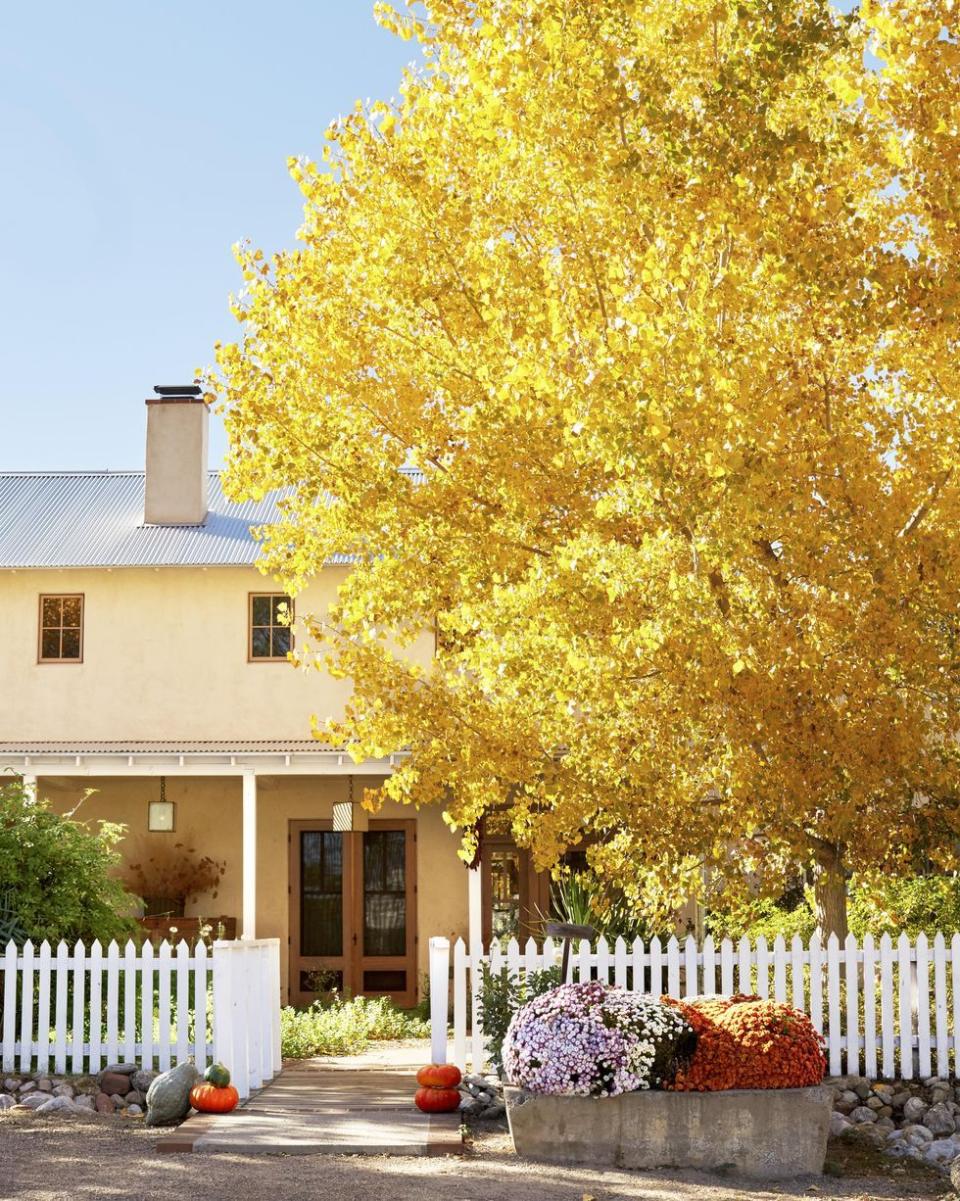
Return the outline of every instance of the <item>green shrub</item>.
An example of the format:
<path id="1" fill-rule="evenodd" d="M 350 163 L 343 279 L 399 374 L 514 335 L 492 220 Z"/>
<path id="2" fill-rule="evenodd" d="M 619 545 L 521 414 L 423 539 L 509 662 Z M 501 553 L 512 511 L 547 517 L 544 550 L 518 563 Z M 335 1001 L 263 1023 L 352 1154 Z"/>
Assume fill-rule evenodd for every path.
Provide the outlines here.
<path id="1" fill-rule="evenodd" d="M 489 1060 L 498 1070 L 502 1067 L 501 1048 L 511 1019 L 516 1011 L 525 1003 L 561 984 L 561 969 L 557 966 L 543 970 L 530 972 L 521 971 L 515 976 L 505 966 L 495 974 L 485 962 L 481 968 L 481 985 L 480 1006 L 484 1037 Z"/>
<path id="2" fill-rule="evenodd" d="M 304 1010 L 286 1006 L 281 1011 L 281 1047 L 283 1056 L 289 1058 L 304 1058 L 319 1055 L 349 1055 L 362 1053 L 371 1041 L 427 1037 L 430 1030 L 429 1022 L 413 1012 L 399 1009 L 386 997 L 372 999 L 358 996 L 349 1000 L 335 999 L 330 1002 L 318 1001 Z"/>
<path id="3" fill-rule="evenodd" d="M 0 923 L 3 927 L 0 942 L 9 937 L 49 942 L 122 938 L 137 930 L 131 916 L 137 901 L 113 874 L 121 859 L 115 848 L 122 838 L 124 827 L 103 821 L 95 824 L 75 819 L 76 809 L 66 815 L 55 814 L 46 800 L 34 799 L 17 777 L 0 786 Z"/>
<path id="4" fill-rule="evenodd" d="M 876 938 L 886 933 L 896 936 L 904 931 L 912 938 L 922 931 L 932 938 L 939 930 L 949 939 L 954 932 L 960 931 L 960 880 L 955 876 L 918 877 L 856 882 L 851 890 L 848 905 L 848 921 L 851 932 L 858 938 L 869 932 Z"/>
<path id="5" fill-rule="evenodd" d="M 810 940 L 816 928 L 816 920 L 812 905 L 812 897 L 805 891 L 800 899 L 793 897 L 793 902 L 766 898 L 758 898 L 745 902 L 726 911 L 709 913 L 706 924 L 707 930 L 717 941 L 728 938 L 736 942 L 745 936 L 753 943 L 762 935 L 771 945 L 777 936 L 782 936 L 787 944 L 798 934 L 805 943 Z"/>

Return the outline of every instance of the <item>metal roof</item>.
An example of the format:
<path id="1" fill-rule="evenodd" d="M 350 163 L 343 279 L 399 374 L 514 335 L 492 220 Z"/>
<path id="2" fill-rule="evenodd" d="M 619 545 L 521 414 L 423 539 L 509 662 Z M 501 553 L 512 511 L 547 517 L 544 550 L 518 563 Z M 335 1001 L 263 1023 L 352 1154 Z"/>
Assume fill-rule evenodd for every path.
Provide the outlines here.
<path id="1" fill-rule="evenodd" d="M 31 568 L 173 566 L 251 566 L 258 558 L 259 548 L 250 528 L 278 520 L 277 492 L 260 501 L 232 502 L 224 498 L 219 471 L 209 471 L 209 514 L 202 526 L 148 526 L 143 524 L 145 477 L 143 472 L 24 472 L 0 473 L 0 569 Z"/>

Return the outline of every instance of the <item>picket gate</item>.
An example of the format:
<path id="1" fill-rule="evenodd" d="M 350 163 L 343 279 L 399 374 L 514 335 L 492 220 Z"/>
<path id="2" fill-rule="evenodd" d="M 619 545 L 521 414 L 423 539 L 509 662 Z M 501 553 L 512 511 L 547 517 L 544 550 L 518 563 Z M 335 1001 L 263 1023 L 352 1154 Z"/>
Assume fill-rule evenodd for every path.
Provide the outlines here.
<path id="1" fill-rule="evenodd" d="M 188 944 L 112 943 L 104 950 L 100 942 L 35 946 L 30 940 L 21 947 L 10 941 L 0 955 L 0 1068 L 6 1073 L 95 1074 L 115 1061 L 136 1062 L 142 1069 L 164 1071 L 191 1058 L 201 1072 L 213 1061 L 226 1063 L 242 1099 L 273 1077 L 280 1068 L 280 986 L 279 939 Z"/>
<path id="2" fill-rule="evenodd" d="M 918 934 L 916 938 L 866 935 L 860 943 L 850 934 L 842 944 L 834 934 L 824 941 L 817 933 L 807 943 L 795 936 L 788 944 L 783 938 L 713 942 L 712 938 L 627 943 L 619 937 L 612 946 L 601 936 L 594 945 L 584 940 L 571 946 L 569 980 L 599 980 L 651 996 L 669 995 L 681 998 L 746 993 L 785 1002 L 807 1013 L 816 1029 L 824 1036 L 829 1074 L 908 1079 L 960 1075 L 960 934 Z M 531 938 L 522 949 L 516 939 L 468 948 L 462 939 L 430 938 L 430 979 L 433 1059 L 439 1063 L 449 1059 L 448 1026 L 452 986 L 452 1061 L 464 1070 L 482 1071 L 486 1066 L 481 1007 L 482 968 L 519 974 L 560 965 L 562 946 L 549 938 L 540 946 Z"/>

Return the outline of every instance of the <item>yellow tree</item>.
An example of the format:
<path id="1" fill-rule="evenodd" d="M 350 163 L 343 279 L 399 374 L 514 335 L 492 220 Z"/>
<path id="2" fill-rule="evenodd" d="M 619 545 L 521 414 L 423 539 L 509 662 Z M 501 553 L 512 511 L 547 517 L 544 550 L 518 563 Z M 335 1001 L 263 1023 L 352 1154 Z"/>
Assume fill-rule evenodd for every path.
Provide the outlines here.
<path id="1" fill-rule="evenodd" d="M 317 615 L 305 659 L 352 678 L 356 692 L 344 718 L 324 730 L 358 755 L 409 752 L 382 791 L 405 802 L 442 804 L 470 854 L 478 817 L 496 807 L 543 866 L 586 837 L 599 835 L 594 854 L 629 887 L 668 908 L 691 893 L 781 881 L 792 865 L 814 870 L 822 924 L 845 933 L 844 874 L 906 871 L 921 846 L 947 867 L 954 863 L 960 698 L 960 476 L 957 465 L 960 60 L 953 0 L 907 0 L 844 16 L 819 0 L 432 0 L 403 14 L 378 5 L 380 21 L 419 43 L 421 64 L 404 75 L 398 104 L 361 107 L 329 128 L 323 161 L 290 164 L 306 201 L 299 248 L 270 258 L 244 248 L 239 344 L 221 347 L 211 387 L 225 403 L 231 440 L 230 485 L 238 496 L 289 486 L 283 522 L 265 532 L 264 566 L 295 591 L 335 553 L 355 562 L 333 613 Z M 426 625 L 436 628 L 436 656 L 418 668 L 410 647 Z"/>

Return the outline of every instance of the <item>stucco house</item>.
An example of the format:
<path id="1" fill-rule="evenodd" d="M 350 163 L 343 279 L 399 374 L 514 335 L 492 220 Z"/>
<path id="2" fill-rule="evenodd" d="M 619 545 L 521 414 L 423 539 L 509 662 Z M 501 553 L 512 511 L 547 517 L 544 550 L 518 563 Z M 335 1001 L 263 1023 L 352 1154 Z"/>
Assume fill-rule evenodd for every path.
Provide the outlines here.
<path id="1" fill-rule="evenodd" d="M 548 884 L 509 839 L 490 836 L 480 869 L 467 871 L 438 808 L 387 807 L 368 823 L 356 804 L 364 785 L 383 778 L 395 764 L 391 759 L 355 763 L 335 747 L 311 739 L 310 715 L 337 715 L 349 686 L 320 672 L 298 670 L 286 659 L 300 614 L 323 612 L 350 565 L 330 562 L 295 603 L 292 628 L 286 621 L 288 598 L 255 567 L 259 548 L 250 528 L 272 521 L 276 499 L 238 504 L 224 499 L 218 472 L 208 470 L 208 410 L 193 388 L 170 387 L 147 400 L 146 471 L 0 473 L 0 610 L 7 635 L 0 642 L 0 774 L 17 773 L 62 811 L 72 809 L 91 788 L 80 815 L 125 824 L 127 858 L 186 844 L 226 864 L 217 895 L 199 895 L 186 915 L 234 915 L 242 937 L 280 937 L 284 998 L 309 1001 L 323 972 L 332 972 L 341 987 L 410 1004 L 418 998 L 430 935 L 488 939 L 491 933 L 527 935 L 548 902 Z M 417 652 L 429 657 L 433 639 L 425 634 Z"/>

